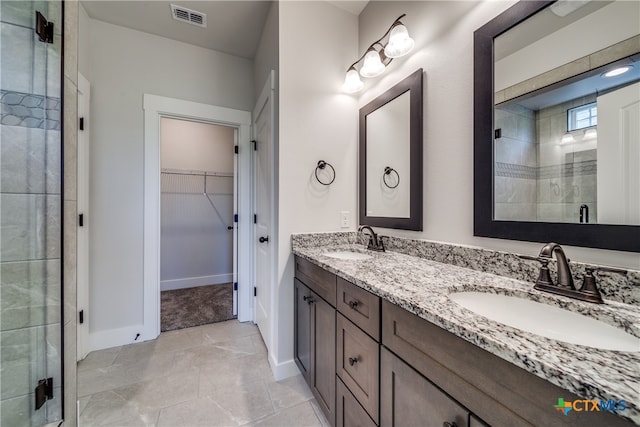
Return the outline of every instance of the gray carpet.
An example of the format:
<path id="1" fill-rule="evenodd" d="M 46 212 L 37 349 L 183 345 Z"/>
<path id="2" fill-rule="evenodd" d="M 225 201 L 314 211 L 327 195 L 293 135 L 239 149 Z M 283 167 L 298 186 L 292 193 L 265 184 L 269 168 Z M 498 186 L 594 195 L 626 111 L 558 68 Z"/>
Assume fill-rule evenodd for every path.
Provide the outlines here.
<path id="1" fill-rule="evenodd" d="M 233 314 L 233 288 L 231 283 L 227 284 L 213 285 L 166 291 L 161 291 L 161 331 L 169 331 L 223 321 L 236 318 Z"/>

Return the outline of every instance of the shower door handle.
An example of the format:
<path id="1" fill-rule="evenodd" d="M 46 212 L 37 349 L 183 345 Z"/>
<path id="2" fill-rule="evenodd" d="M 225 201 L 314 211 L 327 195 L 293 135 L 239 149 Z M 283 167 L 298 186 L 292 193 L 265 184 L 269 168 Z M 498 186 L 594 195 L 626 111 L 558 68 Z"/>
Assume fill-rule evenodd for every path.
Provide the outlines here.
<path id="1" fill-rule="evenodd" d="M 269 241 L 269 237 L 268 236 L 264 237 L 266 236 L 262 236 L 259 238 L 259 242 L 262 243 L 264 243 Z"/>

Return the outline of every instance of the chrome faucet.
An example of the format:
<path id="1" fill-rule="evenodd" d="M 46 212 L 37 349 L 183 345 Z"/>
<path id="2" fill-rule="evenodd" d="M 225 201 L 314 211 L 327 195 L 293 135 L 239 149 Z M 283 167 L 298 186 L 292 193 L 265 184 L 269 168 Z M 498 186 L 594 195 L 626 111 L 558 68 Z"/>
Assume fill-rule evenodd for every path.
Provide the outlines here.
<path id="1" fill-rule="evenodd" d="M 381 252 L 385 251 L 383 239 L 383 236 L 378 236 L 371 227 L 367 225 L 359 226 L 358 233 L 364 233 L 365 229 L 369 231 L 369 241 L 367 247 L 367 249 Z"/>
<path id="2" fill-rule="evenodd" d="M 556 243 L 549 243 L 542 248 L 538 257 L 520 256 L 526 259 L 533 259 L 539 261 L 542 265 L 534 289 L 548 292 L 584 301 L 596 303 L 604 303 L 600 293 L 597 288 L 595 278 L 592 274 L 595 268 L 587 267 L 582 287 L 578 290 L 575 288 L 570 268 L 569 263 L 561 246 Z M 551 277 L 548 265 L 554 255 L 557 262 L 557 283 L 554 283 Z M 612 269 L 600 268 L 601 271 L 610 271 L 619 272 L 622 270 Z"/>

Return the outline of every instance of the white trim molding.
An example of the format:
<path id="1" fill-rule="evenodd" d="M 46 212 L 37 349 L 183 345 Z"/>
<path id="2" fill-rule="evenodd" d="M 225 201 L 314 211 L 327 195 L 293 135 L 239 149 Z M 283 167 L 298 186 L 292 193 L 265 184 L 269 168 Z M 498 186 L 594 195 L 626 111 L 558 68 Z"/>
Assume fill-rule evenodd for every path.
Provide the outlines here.
<path id="1" fill-rule="evenodd" d="M 144 122 L 144 223 L 143 227 L 144 239 L 143 271 L 144 291 L 143 336 L 147 339 L 152 339 L 160 335 L 160 117 L 167 117 L 211 123 L 237 128 L 239 149 L 238 160 L 238 245 L 237 249 L 238 271 L 238 321 L 253 321 L 253 296 L 251 278 L 253 262 L 251 235 L 252 226 L 251 173 L 251 147 L 250 143 L 251 117 L 250 112 L 148 94 L 143 94 Z"/>

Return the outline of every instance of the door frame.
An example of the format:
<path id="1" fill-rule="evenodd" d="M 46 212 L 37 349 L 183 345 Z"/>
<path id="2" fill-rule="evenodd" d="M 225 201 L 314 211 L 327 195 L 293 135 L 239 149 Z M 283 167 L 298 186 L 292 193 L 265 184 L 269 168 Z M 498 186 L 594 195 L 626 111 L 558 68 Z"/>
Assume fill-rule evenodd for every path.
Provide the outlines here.
<path id="1" fill-rule="evenodd" d="M 78 361 L 84 359 L 90 351 L 89 332 L 89 286 L 90 274 L 89 267 L 90 223 L 91 219 L 89 215 L 90 173 L 90 83 L 82 74 L 78 72 L 78 92 L 77 96 L 78 118 L 83 120 L 83 130 L 78 125 L 77 164 L 77 213 L 83 216 L 83 227 L 77 222 L 77 326 L 77 341 L 76 357 Z M 80 322 L 80 311 L 83 311 L 82 324 Z"/>
<path id="2" fill-rule="evenodd" d="M 276 299 L 276 256 L 278 245 L 275 194 L 275 177 L 273 172 L 275 168 L 275 161 L 274 157 L 275 149 L 275 71 L 271 70 L 255 105 L 252 118 L 255 122 L 266 103 L 270 103 L 271 113 L 270 122 L 271 146 L 267 154 L 268 172 L 271 176 L 270 190 L 271 194 L 269 229 L 269 259 L 270 273 L 267 283 L 267 289 L 269 293 L 268 314 L 268 337 L 262 337 L 270 354 L 273 355 L 275 330 L 274 308 Z M 252 251 L 254 255 L 253 266 L 253 282 L 255 285 L 257 271 L 256 267 L 258 243 L 257 224 L 253 225 L 253 244 Z M 254 148 L 252 159 L 252 166 L 253 180 L 258 179 L 255 169 L 257 165 L 257 153 Z M 253 199 L 254 213 L 257 213 L 257 186 L 254 181 L 253 188 Z M 254 322 L 256 318 L 257 303 L 254 296 Z M 257 132 L 257 127 L 254 122 L 253 132 Z M 253 134 L 254 140 L 257 135 Z"/>
<path id="3" fill-rule="evenodd" d="M 251 195 L 251 151 L 250 147 L 251 117 L 250 112 L 144 93 L 143 98 L 144 122 L 144 150 L 143 251 L 143 330 L 141 335 L 142 341 L 156 338 L 160 333 L 160 143 L 160 118 L 164 117 L 200 121 L 236 128 L 238 135 L 238 170 L 237 207 L 238 221 L 236 225 L 238 237 L 237 255 L 238 311 L 238 320 L 244 322 L 253 320 L 253 301 L 251 275 L 253 264 L 253 255 L 251 249 L 252 226 L 251 217 L 252 204 Z"/>

